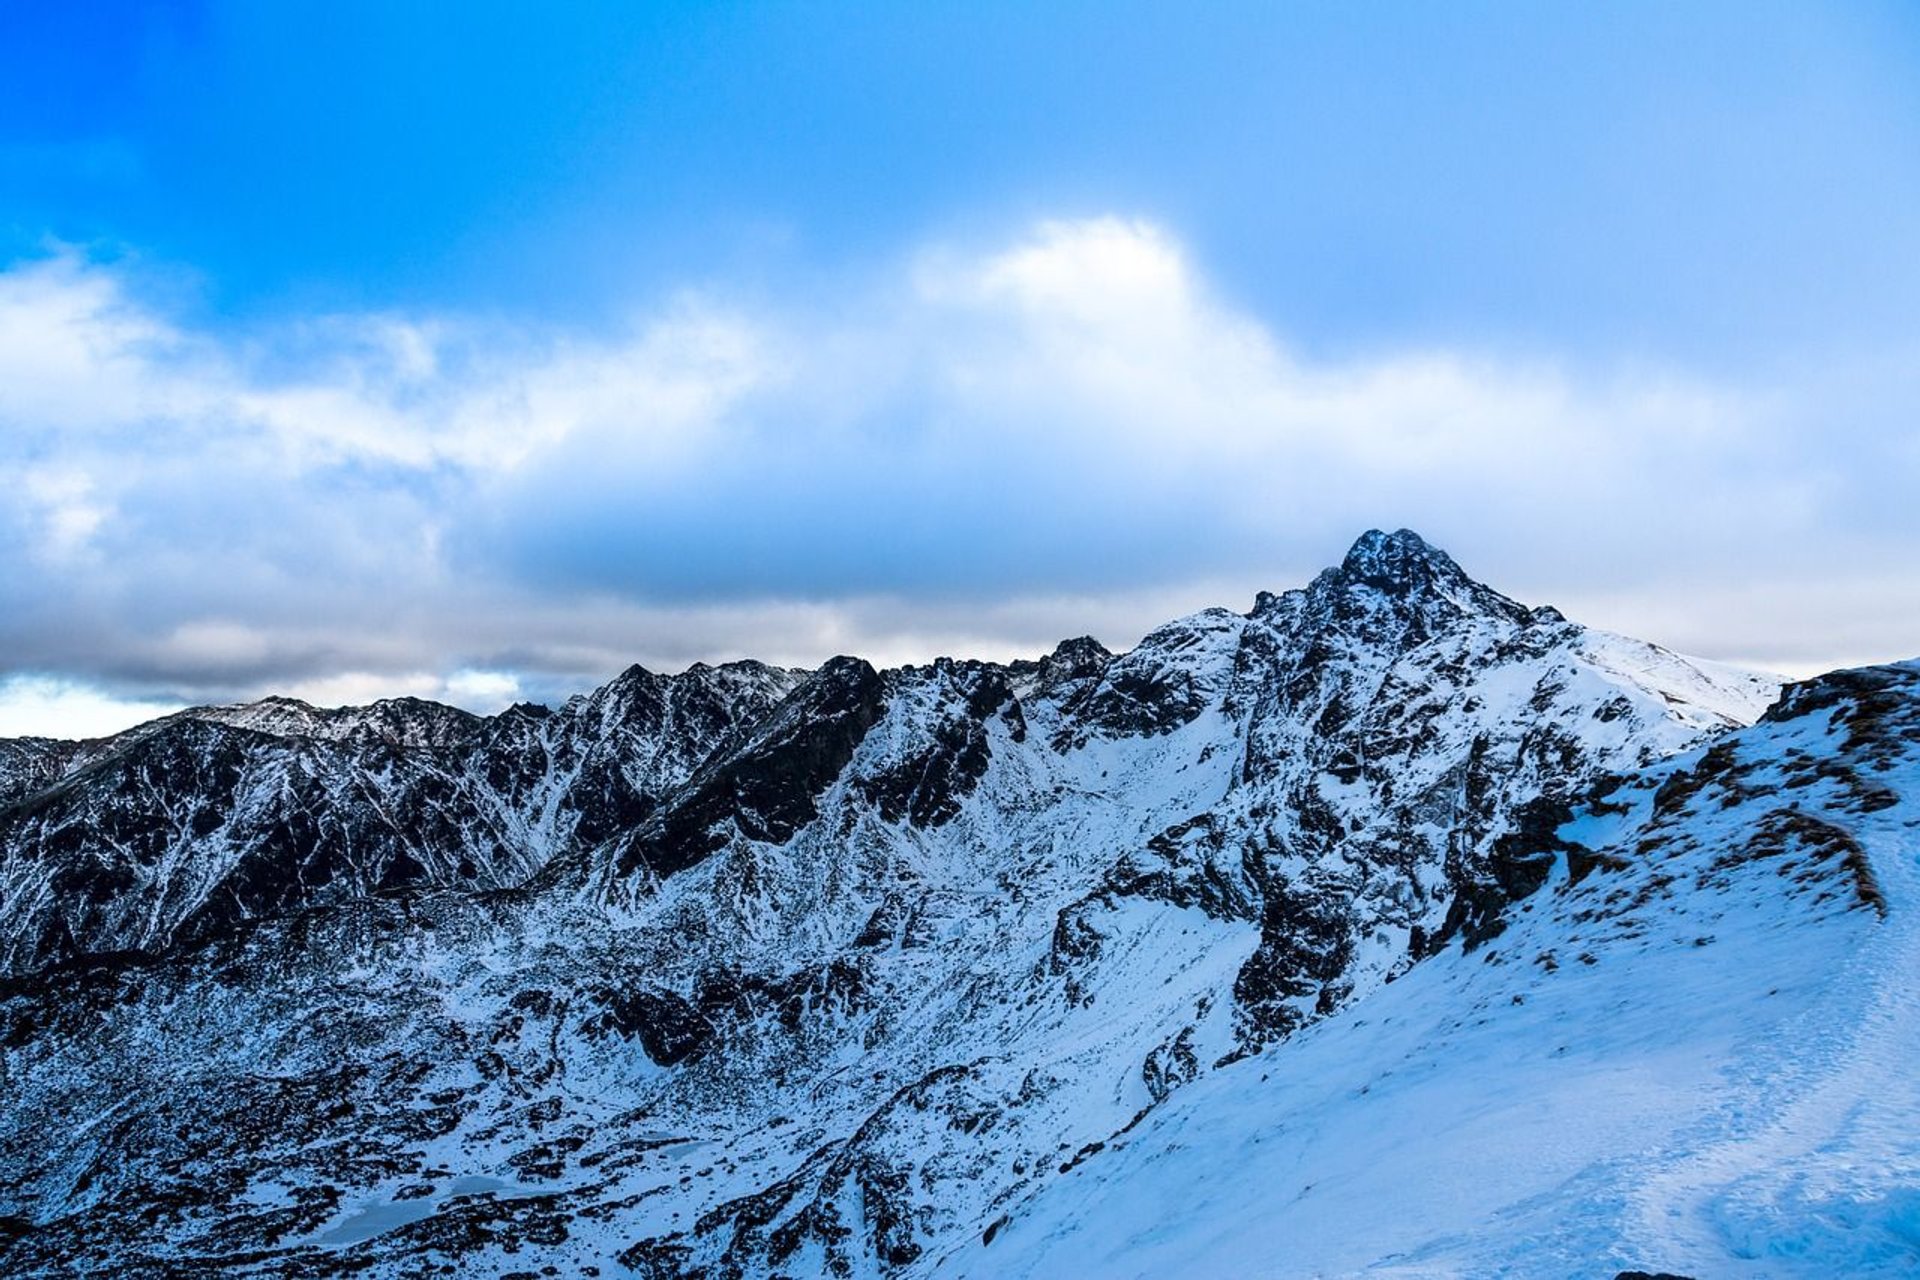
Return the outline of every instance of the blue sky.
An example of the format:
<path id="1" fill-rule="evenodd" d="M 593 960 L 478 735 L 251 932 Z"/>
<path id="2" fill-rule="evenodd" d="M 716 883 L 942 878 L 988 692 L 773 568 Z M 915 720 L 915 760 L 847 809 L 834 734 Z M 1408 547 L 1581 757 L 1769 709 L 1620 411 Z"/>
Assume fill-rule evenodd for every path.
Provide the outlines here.
<path id="1" fill-rule="evenodd" d="M 1920 651 L 1912 494 L 1920 473 L 1920 11 L 1901 5 L 1217 4 L 553 5 L 22 4 L 0 20 L 0 461 L 22 478 L 0 500 L 0 729 L 58 731 L 160 705 L 288 688 L 327 701 L 411 690 L 480 702 L 575 689 L 636 658 L 660 666 L 748 652 L 799 663 L 849 648 L 902 659 L 949 649 L 1007 655 L 1089 628 L 1120 644 L 1169 613 L 1299 581 L 1368 525 L 1415 525 L 1495 584 L 1685 649 L 1799 671 Z"/>

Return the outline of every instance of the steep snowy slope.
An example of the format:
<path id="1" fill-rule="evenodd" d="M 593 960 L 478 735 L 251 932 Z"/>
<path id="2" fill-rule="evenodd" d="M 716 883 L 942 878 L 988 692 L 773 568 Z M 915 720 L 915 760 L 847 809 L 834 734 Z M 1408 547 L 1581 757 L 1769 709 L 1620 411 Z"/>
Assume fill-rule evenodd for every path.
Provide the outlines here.
<path id="1" fill-rule="evenodd" d="M 1910 1276 L 1920 1267 L 1920 961 L 1920 665 L 1834 674 L 1795 688 L 1761 725 L 1612 787 L 1537 851 L 1552 858 L 1546 886 L 1481 950 L 1451 949 L 1344 1014 L 1195 1085 L 1090 1162 L 1012 1206 L 990 1246 L 976 1240 L 942 1258 L 941 1275 L 1592 1275 L 1633 1268 L 1706 1276 Z"/>
<path id="2" fill-rule="evenodd" d="M 1555 876 L 1553 832 L 1601 778 L 1646 769 L 1760 714 L 1774 684 L 1581 627 L 1499 596 L 1407 532 L 1369 535 L 1305 589 L 1169 623 L 1124 656 L 1075 640 L 1035 664 L 940 663 L 885 672 L 842 658 L 801 679 L 771 672 L 761 713 L 693 718 L 690 733 L 621 734 L 639 697 L 601 695 L 563 709 L 570 755 L 541 727 L 539 768 L 509 769 L 495 828 L 462 824 L 463 840 L 533 851 L 479 892 L 432 868 L 401 893 L 338 892 L 151 939 L 150 956 L 79 959 L 0 989 L 0 1040 L 15 1102 L 0 1119 L 0 1206 L 17 1238 L 0 1261 L 20 1271 L 75 1257 L 94 1267 L 273 1274 L 582 1272 L 717 1275 L 896 1273 L 1030 1257 L 1057 1232 L 1034 1225 L 1196 1095 L 1242 1097 L 1267 1066 L 1430 977 L 1511 947 L 1513 908 Z M 284 751 L 380 760 L 462 749 L 470 772 L 496 769 L 495 746 L 443 748 L 355 712 L 293 736 L 279 706 L 189 724 Z M 67 852 L 38 833 L 101 830 L 95 807 L 54 828 L 42 817 L 74 779 L 148 777 L 104 758 L 8 812 L 35 838 L 5 847 L 13 885 Z M 316 807 L 334 825 L 366 821 L 365 792 L 342 787 Z M 126 933 L 75 931 L 68 952 L 104 951 Z M 37 918 L 72 919 L 70 897 L 49 892 Z M 981 1245 L 1018 1226 L 1027 1243 Z M 310 847 L 339 856 L 326 826 Z"/>

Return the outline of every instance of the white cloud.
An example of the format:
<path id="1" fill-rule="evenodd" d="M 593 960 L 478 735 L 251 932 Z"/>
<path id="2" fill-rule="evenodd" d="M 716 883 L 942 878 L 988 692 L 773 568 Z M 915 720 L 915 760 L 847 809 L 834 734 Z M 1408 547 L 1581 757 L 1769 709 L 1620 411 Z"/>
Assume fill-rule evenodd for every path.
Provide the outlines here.
<path id="1" fill-rule="evenodd" d="M 512 673 L 474 670 L 455 671 L 444 683 L 443 696 L 445 701 L 484 714 L 491 714 L 503 710 L 521 698 L 522 692 L 519 678 Z"/>
<path id="2" fill-rule="evenodd" d="M 39 558 L 58 565 L 84 555 L 93 536 L 112 512 L 96 498 L 96 487 L 90 475 L 71 469 L 31 466 L 24 470 L 20 491 L 23 503 L 39 517 L 39 534 L 34 549 Z"/>
<path id="3" fill-rule="evenodd" d="M 410 672 L 340 671 L 316 678 L 296 681 L 284 686 L 283 693 L 321 707 L 361 705 L 385 698 L 414 697 L 447 703 L 480 714 L 495 714 L 523 698 L 519 678 L 511 673 L 463 669 L 444 675 L 426 671 Z"/>
<path id="4" fill-rule="evenodd" d="M 334 315 L 233 337 L 197 332 L 137 297 L 127 272 L 70 253 L 0 271 L 0 465 L 22 479 L 0 494 L 0 665 L 208 696 L 282 689 L 328 703 L 409 691 L 489 707 L 644 659 L 665 665 L 751 653 L 797 663 L 845 649 L 904 659 L 948 648 L 1003 655 L 1086 629 L 1123 643 L 1172 608 L 1295 583 L 1367 525 L 1417 526 L 1494 582 L 1594 602 L 1599 622 L 1722 655 L 1893 656 L 1920 625 L 1907 567 L 1920 535 L 1896 510 L 1920 476 L 1911 430 L 1884 408 L 1912 378 L 1901 362 L 1861 360 L 1846 382 L 1847 425 L 1825 420 L 1833 374 L 1735 384 L 1662 368 L 1589 368 L 1473 350 L 1414 350 L 1311 359 L 1220 292 L 1167 229 L 1136 219 L 1046 221 L 1002 244 L 926 246 L 833 295 L 744 304 L 716 287 L 668 299 L 605 335 L 519 330 L 446 316 Z M 1789 595 L 1845 560 L 1852 600 L 1881 600 L 1868 633 L 1840 610 L 1797 609 Z M 1705 590 L 1732 584 L 1743 604 L 1696 610 Z"/>

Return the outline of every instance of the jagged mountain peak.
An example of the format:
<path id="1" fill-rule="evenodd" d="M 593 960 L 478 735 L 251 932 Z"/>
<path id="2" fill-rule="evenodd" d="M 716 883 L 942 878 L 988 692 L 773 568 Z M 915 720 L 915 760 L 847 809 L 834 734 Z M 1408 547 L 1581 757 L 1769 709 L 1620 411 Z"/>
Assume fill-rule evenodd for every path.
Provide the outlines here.
<path id="1" fill-rule="evenodd" d="M 1458 573 L 1458 567 L 1445 552 L 1429 543 L 1416 532 L 1405 527 L 1389 533 L 1370 528 L 1357 537 L 1344 558 L 1342 568 L 1350 573 L 1402 575 L 1414 565 L 1443 566 Z"/>
<path id="2" fill-rule="evenodd" d="M 1059 642 L 1053 650 L 1037 660 L 1023 660 L 1012 663 L 1009 670 L 1023 688 L 1038 690 L 1057 690 L 1067 685 L 1096 678 L 1116 656 L 1094 637 L 1084 635 Z"/>
<path id="3" fill-rule="evenodd" d="M 1354 542 L 1340 565 L 1322 572 L 1309 589 L 1324 595 L 1366 589 L 1393 600 L 1420 606 L 1442 601 L 1466 612 L 1494 614 L 1520 623 L 1528 620 L 1528 609 L 1466 573 L 1448 553 L 1434 546 L 1412 530 L 1403 528 L 1392 533 L 1369 529 Z"/>
<path id="4" fill-rule="evenodd" d="M 1274 627 L 1321 629 L 1332 623 L 1337 630 L 1362 630 L 1377 640 L 1383 625 L 1415 643 L 1465 617 L 1482 617 L 1521 626 L 1565 621 L 1558 611 L 1548 607 L 1530 609 L 1471 576 L 1449 554 L 1405 527 L 1391 533 L 1371 528 L 1355 540 L 1339 564 L 1324 569 L 1304 587 L 1280 592 L 1260 591 L 1247 617 Z"/>
<path id="5" fill-rule="evenodd" d="M 1248 618 L 1279 630 L 1347 637 L 1379 652 L 1401 652 L 1470 620 L 1487 620 L 1504 627 L 1520 627 L 1565 621 L 1554 609 L 1532 610 L 1467 574 L 1452 557 L 1407 528 L 1388 534 L 1376 529 L 1360 535 L 1338 565 L 1323 570 L 1306 587 L 1281 593 L 1259 592 Z"/>
<path id="6" fill-rule="evenodd" d="M 1093 636 L 1082 636 L 1060 641 L 1051 652 L 1041 660 L 1043 666 L 1068 674 L 1084 675 L 1098 668 L 1114 656 L 1110 650 Z"/>

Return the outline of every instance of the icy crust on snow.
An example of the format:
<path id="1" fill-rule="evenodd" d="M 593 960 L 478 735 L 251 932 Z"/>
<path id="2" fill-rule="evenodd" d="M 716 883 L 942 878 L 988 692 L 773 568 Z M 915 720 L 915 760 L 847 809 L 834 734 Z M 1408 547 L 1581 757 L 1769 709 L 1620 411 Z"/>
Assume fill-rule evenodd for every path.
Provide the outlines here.
<path id="1" fill-rule="evenodd" d="M 1004 1256 L 1047 1274 L 1085 1274 L 1052 1249 L 1052 1206 L 1125 1160 L 1190 1096 L 1254 1098 L 1275 1064 L 1440 973 L 1479 974 L 1528 927 L 1511 904 L 1581 862 L 1583 891 L 1630 871 L 1567 850 L 1537 805 L 1574 803 L 1602 778 L 1642 768 L 1760 715 L 1774 685 L 1584 629 L 1502 597 L 1408 533 L 1371 535 L 1306 589 L 1173 622 L 1118 658 L 1087 639 L 1013 666 L 948 661 L 884 673 L 847 658 L 804 678 L 745 665 L 731 677 L 755 698 L 680 695 L 638 672 L 553 715 L 577 727 L 563 741 L 538 717 L 482 725 L 537 761 L 502 788 L 542 871 L 515 887 L 350 896 L 298 914 L 266 912 L 155 959 L 84 962 L 0 989 L 0 1056 L 18 1100 L 0 1124 L 0 1264 L 222 1267 L 239 1274 L 322 1275 L 349 1264 L 396 1276 L 443 1263 L 466 1275 L 532 1270 L 683 1275 L 994 1273 Z M 195 731 L 279 752 L 365 755 L 370 733 L 272 735 L 198 720 Z M 441 750 L 378 741 L 386 767 Z M 43 854 L 7 846 L 10 886 Z M 340 790 L 328 814 L 353 812 L 359 793 Z M 211 790 L 191 773 L 178 804 Z"/>

